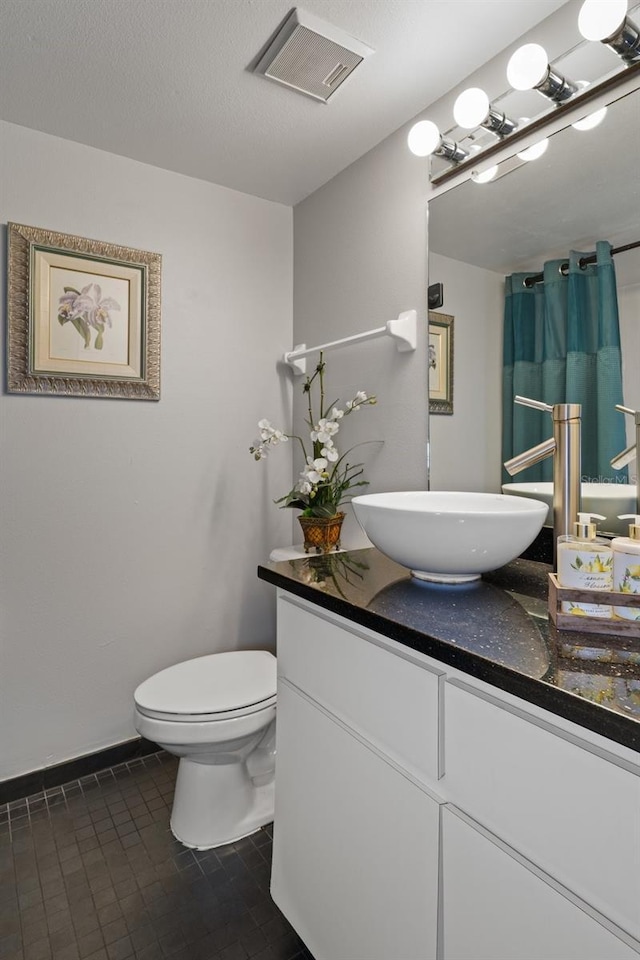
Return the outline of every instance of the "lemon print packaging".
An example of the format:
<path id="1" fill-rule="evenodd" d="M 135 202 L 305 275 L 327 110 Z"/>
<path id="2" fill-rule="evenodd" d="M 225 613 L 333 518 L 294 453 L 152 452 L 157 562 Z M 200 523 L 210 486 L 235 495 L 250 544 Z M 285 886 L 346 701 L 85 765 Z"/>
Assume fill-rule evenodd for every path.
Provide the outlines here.
<path id="1" fill-rule="evenodd" d="M 610 541 L 596 536 L 597 528 L 592 518 L 606 519 L 596 514 L 579 513 L 574 535 L 563 535 L 558 538 L 557 561 L 559 584 L 564 587 L 575 587 L 588 590 L 613 590 L 613 556 Z M 562 601 L 562 612 L 575 615 L 611 619 L 613 615 L 612 605 L 567 601 Z M 638 561 L 640 564 L 640 539 L 638 545 Z M 638 586 L 640 591 L 640 580 Z"/>
<path id="2" fill-rule="evenodd" d="M 629 537 L 614 538 L 611 542 L 613 553 L 613 570 L 614 590 L 630 594 L 640 594 L 640 516 L 632 515 L 621 515 L 618 519 L 630 519 L 634 521 L 629 527 Z M 640 620 L 640 607 L 614 607 L 614 614 L 616 618 L 632 620 Z"/>

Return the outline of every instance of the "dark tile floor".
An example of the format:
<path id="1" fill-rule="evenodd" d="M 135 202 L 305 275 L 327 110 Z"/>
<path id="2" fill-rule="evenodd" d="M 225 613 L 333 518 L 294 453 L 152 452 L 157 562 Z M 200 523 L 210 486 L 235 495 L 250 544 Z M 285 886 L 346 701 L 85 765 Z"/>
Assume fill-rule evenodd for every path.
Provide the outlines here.
<path id="1" fill-rule="evenodd" d="M 36 795 L 0 806 L 0 960 L 203 960 L 314 960 L 269 896 L 271 828 L 267 827 L 247 839 L 211 851 L 195 852 L 180 845 L 169 832 L 169 816 L 176 770 L 176 759 L 162 753 L 129 762 Z"/>

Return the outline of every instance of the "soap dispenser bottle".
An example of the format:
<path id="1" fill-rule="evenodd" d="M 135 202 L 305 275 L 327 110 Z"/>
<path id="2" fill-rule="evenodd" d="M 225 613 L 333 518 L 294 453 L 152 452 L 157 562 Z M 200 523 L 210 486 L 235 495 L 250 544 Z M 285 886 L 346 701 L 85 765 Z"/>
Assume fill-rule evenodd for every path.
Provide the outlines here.
<path id="1" fill-rule="evenodd" d="M 613 554 L 613 572 L 614 590 L 628 594 L 640 594 L 640 516 L 631 514 L 620 515 L 618 519 L 630 519 L 635 521 L 629 525 L 629 537 L 615 537 L 611 542 Z M 631 620 L 640 620 L 640 609 L 633 607 L 613 607 L 616 618 Z"/>
<path id="2" fill-rule="evenodd" d="M 612 566 L 613 558 L 610 541 L 596 536 L 597 528 L 592 519 L 606 519 L 598 514 L 578 513 L 578 522 L 574 524 L 575 534 L 559 536 L 558 541 L 557 554 L 558 580 L 561 587 L 574 587 L 589 590 L 613 590 Z M 562 612 L 576 615 L 612 619 L 612 605 L 569 601 L 562 601 Z"/>

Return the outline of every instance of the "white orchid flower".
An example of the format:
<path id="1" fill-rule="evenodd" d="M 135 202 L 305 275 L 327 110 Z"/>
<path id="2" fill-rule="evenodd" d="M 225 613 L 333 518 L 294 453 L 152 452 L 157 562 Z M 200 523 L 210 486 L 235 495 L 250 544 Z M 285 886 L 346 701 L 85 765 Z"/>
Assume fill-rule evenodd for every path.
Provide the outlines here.
<path id="1" fill-rule="evenodd" d="M 311 432 L 310 436 L 313 441 L 324 443 L 339 431 L 339 424 L 332 420 L 326 418 L 322 418 Z"/>
<path id="2" fill-rule="evenodd" d="M 354 412 L 358 410 L 362 404 L 376 404 L 376 397 L 374 396 L 369 397 L 365 391 L 358 391 L 353 400 L 346 402 L 347 412 Z"/>
<path id="3" fill-rule="evenodd" d="M 257 424 L 261 431 L 261 438 L 264 443 L 268 443 L 272 445 L 276 445 L 280 442 L 286 442 L 289 437 L 280 430 L 273 427 L 269 420 L 263 419 Z"/>
<path id="4" fill-rule="evenodd" d="M 331 419 L 335 421 L 336 420 L 341 420 L 344 416 L 344 411 L 334 406 L 331 412 Z"/>
<path id="5" fill-rule="evenodd" d="M 322 455 L 330 462 L 336 462 L 339 458 L 339 454 L 335 447 L 323 447 L 321 451 Z"/>
<path id="6" fill-rule="evenodd" d="M 329 462 L 324 458 L 316 458 L 315 460 L 308 456 L 306 465 L 301 475 L 304 479 L 315 485 L 321 483 L 326 477 L 326 468 Z"/>

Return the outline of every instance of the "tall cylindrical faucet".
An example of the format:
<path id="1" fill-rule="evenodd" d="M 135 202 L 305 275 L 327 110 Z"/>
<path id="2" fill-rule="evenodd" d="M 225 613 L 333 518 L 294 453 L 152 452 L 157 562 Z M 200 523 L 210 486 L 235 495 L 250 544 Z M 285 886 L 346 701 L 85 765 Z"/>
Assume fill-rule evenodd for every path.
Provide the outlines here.
<path id="1" fill-rule="evenodd" d="M 504 467 L 510 475 L 514 475 L 551 455 L 554 455 L 553 511 L 554 523 L 554 567 L 558 536 L 572 533 L 581 505 L 581 404 L 563 403 L 552 405 L 516 395 L 515 403 L 551 413 L 553 422 L 553 437 L 504 463 Z"/>
<path id="2" fill-rule="evenodd" d="M 555 549 L 559 535 L 573 534 L 581 506 L 581 404 L 563 403 L 553 405 L 552 414 L 556 447 L 554 462 L 554 493 L 553 497 Z"/>

